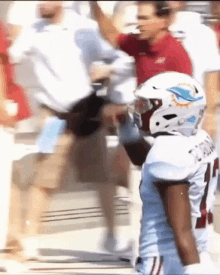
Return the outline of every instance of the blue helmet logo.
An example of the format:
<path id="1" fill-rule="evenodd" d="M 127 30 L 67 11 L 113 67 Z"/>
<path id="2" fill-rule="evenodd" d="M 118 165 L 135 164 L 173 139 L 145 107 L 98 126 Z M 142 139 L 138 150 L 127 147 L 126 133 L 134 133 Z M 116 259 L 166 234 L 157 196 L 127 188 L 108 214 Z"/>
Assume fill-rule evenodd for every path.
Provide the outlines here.
<path id="1" fill-rule="evenodd" d="M 194 123 L 196 121 L 196 117 L 194 116 L 191 117 L 186 120 L 191 123 Z"/>
<path id="2" fill-rule="evenodd" d="M 185 88 L 176 86 L 177 87 L 172 87 L 166 90 L 172 92 L 176 97 L 178 101 L 182 99 L 183 100 L 193 102 L 198 101 L 204 98 L 202 97 L 204 96 L 201 96 L 197 98 L 196 99 L 193 95 L 192 97 L 192 91 Z"/>

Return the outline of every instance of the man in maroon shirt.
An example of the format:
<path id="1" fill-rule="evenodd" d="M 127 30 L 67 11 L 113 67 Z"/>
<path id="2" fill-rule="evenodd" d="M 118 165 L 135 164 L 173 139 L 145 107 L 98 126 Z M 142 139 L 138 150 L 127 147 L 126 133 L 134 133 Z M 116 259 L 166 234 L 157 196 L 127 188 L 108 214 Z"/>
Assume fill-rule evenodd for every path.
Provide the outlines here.
<path id="1" fill-rule="evenodd" d="M 102 34 L 113 46 L 119 48 L 135 58 L 136 67 L 137 83 L 139 85 L 154 75 L 161 72 L 168 71 L 175 71 L 192 75 L 192 67 L 190 59 L 188 55 L 180 43 L 169 33 L 168 29 L 170 17 L 170 10 L 166 1 L 138 1 L 138 27 L 140 32 L 138 35 L 126 34 L 122 34 L 115 28 L 111 22 L 111 20 L 106 17 L 97 3 L 97 1 L 90 1 L 91 8 L 98 23 Z"/>

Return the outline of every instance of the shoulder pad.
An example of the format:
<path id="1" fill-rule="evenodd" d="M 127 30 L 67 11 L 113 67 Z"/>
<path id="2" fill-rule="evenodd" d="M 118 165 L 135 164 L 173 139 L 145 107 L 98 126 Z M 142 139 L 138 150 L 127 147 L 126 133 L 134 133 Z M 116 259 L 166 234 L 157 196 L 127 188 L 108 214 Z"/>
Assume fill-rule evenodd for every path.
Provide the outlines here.
<path id="1" fill-rule="evenodd" d="M 186 179 L 190 174 L 192 174 L 195 169 L 195 160 L 193 156 L 189 152 L 190 147 L 188 143 L 188 139 L 186 137 L 176 136 L 170 137 L 172 136 L 162 136 L 157 138 L 156 138 L 153 146 L 147 158 L 146 163 L 147 164 L 149 173 L 156 179 L 160 180 L 164 180 L 177 181 Z"/>
<path id="2" fill-rule="evenodd" d="M 192 171 L 191 167 L 179 167 L 169 163 L 163 162 L 155 162 L 148 165 L 148 173 L 152 176 L 154 181 L 168 181 L 175 182 L 180 181 L 187 180 L 190 175 Z"/>

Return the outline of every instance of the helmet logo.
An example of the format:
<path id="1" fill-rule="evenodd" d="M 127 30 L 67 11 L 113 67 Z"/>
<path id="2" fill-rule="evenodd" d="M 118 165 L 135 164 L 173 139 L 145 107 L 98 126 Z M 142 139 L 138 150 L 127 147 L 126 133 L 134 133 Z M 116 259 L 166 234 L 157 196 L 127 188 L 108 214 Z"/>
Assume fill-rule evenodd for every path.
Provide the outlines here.
<path id="1" fill-rule="evenodd" d="M 168 89 L 167 90 L 167 91 L 172 92 L 172 103 L 177 107 L 184 107 L 188 108 L 192 102 L 195 102 L 201 100 L 203 97 L 204 96 L 198 97 L 196 99 L 195 94 L 196 96 L 196 91 L 194 87 L 190 85 L 186 84 L 179 84 L 179 86 L 172 87 Z"/>
<path id="2" fill-rule="evenodd" d="M 191 116 L 191 117 L 187 119 L 188 122 L 193 123 L 196 121 L 196 117 L 195 116 Z"/>

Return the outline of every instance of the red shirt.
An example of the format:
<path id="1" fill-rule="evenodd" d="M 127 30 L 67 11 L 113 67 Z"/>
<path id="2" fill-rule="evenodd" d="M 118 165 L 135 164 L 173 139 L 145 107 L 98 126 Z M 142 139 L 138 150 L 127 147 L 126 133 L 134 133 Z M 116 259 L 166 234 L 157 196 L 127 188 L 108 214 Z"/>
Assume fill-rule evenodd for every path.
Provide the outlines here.
<path id="1" fill-rule="evenodd" d="M 120 34 L 117 41 L 119 48 L 135 58 L 137 80 L 139 85 L 156 74 L 167 71 L 174 71 L 191 75 L 192 77 L 192 67 L 190 59 L 188 55 L 181 44 L 169 33 L 162 38 L 161 38 L 159 42 L 153 45 L 148 44 L 147 40 L 139 40 L 137 35 L 127 34 Z"/>
<path id="2" fill-rule="evenodd" d="M 214 27 L 215 32 L 216 32 L 219 46 L 220 48 L 220 24 L 216 24 Z"/>
<path id="3" fill-rule="evenodd" d="M 32 115 L 30 109 L 30 108 L 22 87 L 16 84 L 15 83 L 13 77 L 13 68 L 9 61 L 9 57 L 7 49 L 8 45 L 7 44 L 7 38 L 6 31 L 4 27 L 2 22 L 0 20 L 0 57 L 4 66 L 6 80 L 7 98 L 10 99 L 14 100 L 18 105 L 18 113 L 16 118 L 18 121 L 29 117 Z"/>

